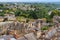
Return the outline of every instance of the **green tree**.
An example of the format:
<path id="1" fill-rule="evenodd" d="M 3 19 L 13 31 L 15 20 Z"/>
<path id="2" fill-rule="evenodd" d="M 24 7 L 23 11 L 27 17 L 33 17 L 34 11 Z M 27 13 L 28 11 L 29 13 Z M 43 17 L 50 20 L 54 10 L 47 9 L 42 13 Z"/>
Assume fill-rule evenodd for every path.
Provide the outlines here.
<path id="1" fill-rule="evenodd" d="M 28 18 L 29 16 L 29 18 L 38 19 L 38 18 L 35 12 L 34 11 L 30 11 L 29 14 Z"/>

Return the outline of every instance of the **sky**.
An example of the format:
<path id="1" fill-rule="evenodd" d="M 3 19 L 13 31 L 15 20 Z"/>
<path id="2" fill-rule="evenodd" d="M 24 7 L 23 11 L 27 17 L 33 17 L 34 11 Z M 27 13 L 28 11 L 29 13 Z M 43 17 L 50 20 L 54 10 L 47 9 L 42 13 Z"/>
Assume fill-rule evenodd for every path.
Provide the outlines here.
<path id="1" fill-rule="evenodd" d="M 60 0 L 0 0 L 0 2 L 60 2 Z"/>

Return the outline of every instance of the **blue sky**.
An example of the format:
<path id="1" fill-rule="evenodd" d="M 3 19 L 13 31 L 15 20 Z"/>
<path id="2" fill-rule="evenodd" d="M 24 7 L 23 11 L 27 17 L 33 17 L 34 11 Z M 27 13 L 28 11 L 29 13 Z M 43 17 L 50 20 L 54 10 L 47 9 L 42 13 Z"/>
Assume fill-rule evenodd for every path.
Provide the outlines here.
<path id="1" fill-rule="evenodd" d="M 0 2 L 60 2 L 60 0 L 0 0 Z"/>

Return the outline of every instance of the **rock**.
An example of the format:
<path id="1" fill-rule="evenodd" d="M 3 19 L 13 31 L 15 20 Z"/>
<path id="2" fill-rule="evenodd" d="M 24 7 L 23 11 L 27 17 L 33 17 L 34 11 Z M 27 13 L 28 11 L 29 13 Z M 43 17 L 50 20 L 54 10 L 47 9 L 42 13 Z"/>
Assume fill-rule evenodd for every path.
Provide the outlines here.
<path id="1" fill-rule="evenodd" d="M 28 40 L 26 38 L 22 37 L 21 37 L 16 40 Z"/>
<path id="2" fill-rule="evenodd" d="M 38 39 L 41 35 L 41 32 L 39 30 L 37 33 L 37 37 Z"/>
<path id="3" fill-rule="evenodd" d="M 27 40 L 37 40 L 34 35 L 33 33 L 29 33 L 29 34 L 24 35 Z"/>

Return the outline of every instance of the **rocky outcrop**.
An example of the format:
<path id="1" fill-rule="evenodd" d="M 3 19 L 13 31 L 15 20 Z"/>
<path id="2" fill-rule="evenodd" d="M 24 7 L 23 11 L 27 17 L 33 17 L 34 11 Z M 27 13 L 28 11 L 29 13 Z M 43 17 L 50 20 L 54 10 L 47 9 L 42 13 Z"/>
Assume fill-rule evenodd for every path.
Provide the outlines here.
<path id="1" fill-rule="evenodd" d="M 24 36 L 17 39 L 18 40 L 37 40 L 33 33 L 31 33 L 24 35 Z"/>

